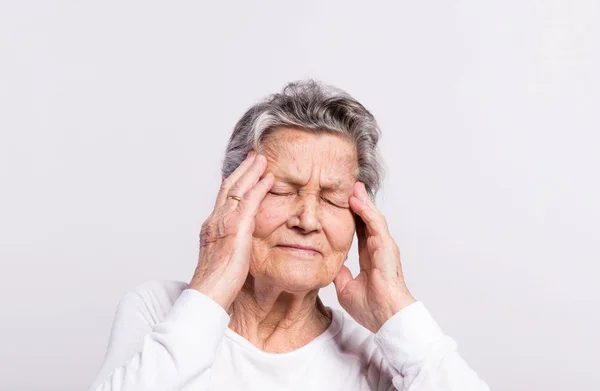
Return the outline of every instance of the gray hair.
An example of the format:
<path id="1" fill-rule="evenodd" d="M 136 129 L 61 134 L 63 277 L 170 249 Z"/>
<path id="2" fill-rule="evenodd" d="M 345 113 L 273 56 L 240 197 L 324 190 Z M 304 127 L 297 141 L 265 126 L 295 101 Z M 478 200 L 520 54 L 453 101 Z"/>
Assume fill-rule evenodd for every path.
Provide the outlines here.
<path id="1" fill-rule="evenodd" d="M 251 107 L 236 124 L 227 146 L 222 168 L 222 176 L 226 179 L 241 163 L 251 149 L 261 152 L 261 144 L 270 132 L 281 127 L 292 127 L 310 130 L 316 133 L 327 132 L 348 137 L 354 142 L 358 157 L 358 167 L 357 180 L 363 182 L 370 197 L 374 199 L 383 179 L 383 163 L 376 146 L 382 134 L 373 116 L 365 107 L 343 90 L 311 79 L 292 82 L 284 87 L 281 93 L 272 94 L 263 101 Z"/>

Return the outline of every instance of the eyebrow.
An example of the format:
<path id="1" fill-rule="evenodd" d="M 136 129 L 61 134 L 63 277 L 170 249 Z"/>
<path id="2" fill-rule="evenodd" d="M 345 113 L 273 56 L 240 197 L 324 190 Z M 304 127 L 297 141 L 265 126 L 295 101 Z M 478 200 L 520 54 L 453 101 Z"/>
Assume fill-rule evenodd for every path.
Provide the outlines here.
<path id="1" fill-rule="evenodd" d="M 282 181 L 295 186 L 303 186 L 304 184 L 296 178 L 288 175 L 275 175 L 275 180 Z M 343 190 L 343 186 L 344 184 L 342 180 L 337 180 L 320 187 L 324 190 Z"/>

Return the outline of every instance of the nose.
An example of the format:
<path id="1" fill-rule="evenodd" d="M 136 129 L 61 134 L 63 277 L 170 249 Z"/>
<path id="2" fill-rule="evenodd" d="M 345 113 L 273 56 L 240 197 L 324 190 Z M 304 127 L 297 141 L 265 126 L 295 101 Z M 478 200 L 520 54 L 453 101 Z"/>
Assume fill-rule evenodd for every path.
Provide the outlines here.
<path id="1" fill-rule="evenodd" d="M 317 232 L 321 230 L 320 220 L 318 215 L 319 209 L 319 201 L 320 197 L 318 193 L 305 193 L 297 195 L 294 207 L 294 212 L 288 222 L 288 228 L 292 229 L 296 229 L 306 234 L 306 233 Z"/>

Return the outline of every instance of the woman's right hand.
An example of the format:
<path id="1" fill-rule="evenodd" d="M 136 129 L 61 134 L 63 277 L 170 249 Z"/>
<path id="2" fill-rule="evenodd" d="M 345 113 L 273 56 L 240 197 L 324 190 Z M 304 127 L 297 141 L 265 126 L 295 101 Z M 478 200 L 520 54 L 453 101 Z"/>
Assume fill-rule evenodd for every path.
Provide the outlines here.
<path id="1" fill-rule="evenodd" d="M 241 289 L 248 275 L 252 246 L 252 237 L 255 225 L 254 218 L 258 210 L 259 205 L 274 183 L 274 174 L 268 173 L 264 178 L 260 179 L 267 166 L 266 158 L 251 151 L 247 157 L 229 177 L 223 180 L 213 212 L 202 225 L 200 236 L 200 251 L 198 263 L 189 287 L 203 293 L 219 304 L 227 311 Z M 242 197 L 239 201 L 228 196 L 237 196 Z"/>

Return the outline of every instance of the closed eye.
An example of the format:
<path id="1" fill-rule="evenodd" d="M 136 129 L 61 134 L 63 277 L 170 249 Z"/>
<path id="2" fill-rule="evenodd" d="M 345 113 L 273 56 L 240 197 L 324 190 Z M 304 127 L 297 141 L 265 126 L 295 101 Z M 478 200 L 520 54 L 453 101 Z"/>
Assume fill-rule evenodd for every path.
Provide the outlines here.
<path id="1" fill-rule="evenodd" d="M 293 193 L 281 193 L 270 191 L 268 193 L 278 196 L 289 196 L 295 194 Z"/>
<path id="2" fill-rule="evenodd" d="M 344 206 L 323 197 L 320 198 L 324 200 L 324 201 L 332 205 L 333 206 L 340 208 L 344 208 L 345 209 L 349 208 L 349 206 Z"/>
<path id="3" fill-rule="evenodd" d="M 350 207 L 339 203 L 333 201 L 322 196 L 320 198 L 327 203 L 338 208 L 347 209 Z M 267 193 L 277 196 L 285 197 L 286 196 L 291 196 L 297 194 L 294 192 L 278 192 L 270 191 Z"/>

